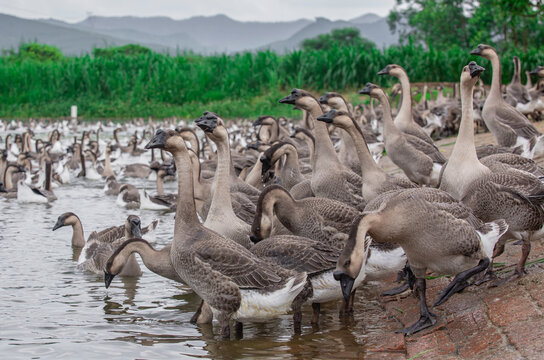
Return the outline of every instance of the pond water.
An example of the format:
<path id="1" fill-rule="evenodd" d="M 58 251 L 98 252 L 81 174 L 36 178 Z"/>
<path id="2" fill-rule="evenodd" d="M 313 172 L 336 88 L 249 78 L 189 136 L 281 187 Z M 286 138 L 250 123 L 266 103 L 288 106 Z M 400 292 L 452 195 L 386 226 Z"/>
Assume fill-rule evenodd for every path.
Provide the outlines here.
<path id="1" fill-rule="evenodd" d="M 263 323 L 245 323 L 243 339 L 221 340 L 219 325 L 192 325 L 189 321 L 199 303 L 198 297 L 187 287 L 156 275 L 145 268 L 139 259 L 144 274 L 138 278 L 115 277 L 109 289 L 104 288 L 103 276 L 86 273 L 77 268 L 77 257 L 70 243 L 72 232 L 71 227 L 64 227 L 52 232 L 52 228 L 60 214 L 69 211 L 76 213 L 81 219 L 86 238 L 91 231 L 122 224 L 130 213 L 139 215 L 144 226 L 157 217 L 161 222 L 155 233 L 154 248 L 161 248 L 172 240 L 175 214 L 146 210 L 127 210 L 116 205 L 116 196 L 106 196 L 103 191 L 105 182 L 73 178 L 72 183 L 63 185 L 54 190 L 58 200 L 50 204 L 25 204 L 13 199 L 0 199 L 0 353 L 4 359 L 64 359 L 147 358 L 152 359 L 173 358 L 301 358 L 360 358 L 365 336 L 379 327 L 372 319 L 382 312 L 375 289 L 370 286 L 358 292 L 355 313 L 352 319 L 338 319 L 338 303 L 323 305 L 319 327 L 310 326 L 311 306 L 304 307 L 302 334 L 293 334 L 291 314 Z M 154 192 L 154 181 L 132 179 L 130 183 Z M 165 185 L 166 192 L 175 192 L 175 182 L 170 182 Z"/>

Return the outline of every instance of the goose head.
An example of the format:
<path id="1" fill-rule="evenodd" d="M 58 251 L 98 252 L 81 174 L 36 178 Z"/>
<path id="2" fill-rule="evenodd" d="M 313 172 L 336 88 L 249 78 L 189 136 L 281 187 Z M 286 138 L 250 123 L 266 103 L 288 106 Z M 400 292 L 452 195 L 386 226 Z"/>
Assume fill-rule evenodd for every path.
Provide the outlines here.
<path id="1" fill-rule="evenodd" d="M 141 221 L 139 217 L 135 215 L 129 215 L 126 220 L 125 225 L 125 237 L 128 238 L 134 237 L 136 238 L 140 238 L 142 237 L 141 228 Z"/>
<path id="2" fill-rule="evenodd" d="M 348 128 L 352 123 L 352 118 L 347 112 L 333 109 L 327 113 L 322 115 L 317 118 L 318 121 L 322 121 L 328 124 L 333 124 L 341 128 Z"/>
<path id="3" fill-rule="evenodd" d="M 497 55 L 496 50 L 491 46 L 483 44 L 479 44 L 477 47 L 470 52 L 470 55 L 475 55 L 483 57 L 487 59 L 489 59 L 492 57 Z"/>
<path id="4" fill-rule="evenodd" d="M 368 82 L 363 89 L 359 90 L 358 94 L 363 94 L 368 95 L 372 98 L 374 98 L 378 99 L 385 94 L 382 88 L 381 88 L 377 85 Z"/>
<path id="5" fill-rule="evenodd" d="M 333 274 L 335 280 L 340 281 L 343 296 L 347 301 L 349 298 L 355 281 L 361 270 L 370 245 L 370 240 L 367 239 L 367 233 L 369 229 L 369 223 L 365 219 L 365 215 L 361 215 L 359 218 L 355 219 L 345 246 L 337 261 L 336 269 Z"/>
<path id="6" fill-rule="evenodd" d="M 75 225 L 79 220 L 79 218 L 74 213 L 70 212 L 66 212 L 59 216 L 56 223 L 53 228 L 52 231 L 54 231 L 62 227 L 70 225 Z"/>
<path id="7" fill-rule="evenodd" d="M 260 158 L 260 162 L 262 163 L 262 168 L 261 175 L 264 177 L 278 159 L 283 155 L 288 152 L 296 152 L 295 146 L 291 143 L 287 141 L 279 141 L 267 149 Z"/>
<path id="8" fill-rule="evenodd" d="M 398 78 L 399 77 L 406 73 L 404 69 L 399 65 L 395 64 L 389 64 L 384 68 L 377 73 L 377 75 L 390 75 Z"/>
<path id="9" fill-rule="evenodd" d="M 471 61 L 470 63 L 463 68 L 461 75 L 460 81 L 462 86 L 471 88 L 478 82 L 480 74 L 486 69 L 478 65 L 475 61 Z"/>
<path id="10" fill-rule="evenodd" d="M 7 192 L 8 192 L 3 183 L 4 182 L 0 182 L 0 192 L 6 193 Z"/>
<path id="11" fill-rule="evenodd" d="M 170 152 L 174 152 L 178 150 L 186 150 L 185 142 L 181 135 L 174 130 L 170 129 L 165 130 L 159 129 L 151 139 L 149 143 L 145 147 L 145 149 L 149 149 L 156 148 L 163 149 Z"/>
<path id="12" fill-rule="evenodd" d="M 310 111 L 311 107 L 315 104 L 320 104 L 317 100 L 313 95 L 308 92 L 304 90 L 294 88 L 289 95 L 279 100 L 280 103 L 282 103 L 294 105 L 303 110 Z"/>
<path id="13" fill-rule="evenodd" d="M 276 121 L 274 117 L 267 115 L 263 116 L 259 116 L 257 120 L 254 121 L 252 125 L 255 127 L 257 126 L 264 125 L 272 125 L 277 122 Z"/>
<path id="14" fill-rule="evenodd" d="M 226 129 L 224 121 L 216 114 L 207 110 L 199 119 L 195 120 L 195 124 L 204 131 L 207 137 L 211 140 L 216 143 L 227 140 L 228 142 L 228 133 Z"/>
<path id="15" fill-rule="evenodd" d="M 342 95 L 336 92 L 326 92 L 326 93 L 322 95 L 319 99 L 320 104 L 324 104 L 334 109 L 340 110 L 344 110 L 346 106 L 345 100 L 342 96 Z"/>

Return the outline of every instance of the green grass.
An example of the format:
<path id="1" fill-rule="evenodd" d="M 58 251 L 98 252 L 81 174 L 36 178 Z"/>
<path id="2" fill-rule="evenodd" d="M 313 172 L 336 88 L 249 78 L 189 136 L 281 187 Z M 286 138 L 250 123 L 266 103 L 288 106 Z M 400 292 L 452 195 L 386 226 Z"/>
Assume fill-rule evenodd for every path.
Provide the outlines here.
<path id="1" fill-rule="evenodd" d="M 444 53 L 409 45 L 371 50 L 355 47 L 333 47 L 328 50 L 296 51 L 283 55 L 267 51 L 232 55 L 203 56 L 191 54 L 175 56 L 153 53 L 143 53 L 130 56 L 120 53 L 97 57 L 87 55 L 79 57 L 64 57 L 59 60 L 42 62 L 31 59 L 18 60 L 14 57 L 0 57 L 0 118 L 54 117 L 67 116 L 71 105 L 78 105 L 79 115 L 88 118 L 151 116 L 157 117 L 176 116 L 186 118 L 197 118 L 204 110 L 211 110 L 227 118 L 251 118 L 263 114 L 290 116 L 300 116 L 300 112 L 293 111 L 290 106 L 278 104 L 277 100 L 286 95 L 295 87 L 304 88 L 318 95 L 326 91 L 336 91 L 346 94 L 348 99 L 357 103 L 369 101 L 355 92 L 368 81 L 389 87 L 394 81 L 390 76 L 381 77 L 375 74 L 390 62 L 405 66 L 412 82 L 429 81 L 458 81 L 461 68 L 475 58 L 468 55 L 469 49 L 452 48 Z M 519 55 L 524 69 L 531 69 L 544 62 L 544 48 L 520 52 L 503 54 L 503 81 L 510 82 L 512 67 L 511 57 L 515 54 Z M 488 69 L 483 75 L 484 81 L 489 84 L 491 73 Z M 489 62 L 478 57 L 477 62 L 489 68 Z"/>

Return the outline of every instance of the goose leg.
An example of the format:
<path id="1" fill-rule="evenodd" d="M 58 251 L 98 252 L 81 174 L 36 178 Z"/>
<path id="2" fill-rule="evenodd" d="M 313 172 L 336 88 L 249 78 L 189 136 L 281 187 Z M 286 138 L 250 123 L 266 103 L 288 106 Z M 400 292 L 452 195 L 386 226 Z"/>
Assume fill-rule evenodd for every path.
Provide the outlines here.
<path id="1" fill-rule="evenodd" d="M 230 316 L 226 314 L 223 313 L 218 315 L 218 320 L 221 326 L 221 334 L 222 338 L 226 339 L 230 339 Z"/>
<path id="2" fill-rule="evenodd" d="M 312 319 L 312 324 L 316 324 L 319 322 L 320 308 L 320 303 L 312 303 L 313 314 Z"/>
<path id="3" fill-rule="evenodd" d="M 522 250 L 522 254 L 514 272 L 505 278 L 501 280 L 490 285 L 490 287 L 497 287 L 503 285 L 508 282 L 512 280 L 520 278 L 526 274 L 525 265 L 526 262 L 531 249 L 530 236 L 529 239 L 523 239 Z"/>
<path id="4" fill-rule="evenodd" d="M 405 333 L 406 335 L 410 335 L 414 333 L 429 327 L 435 324 L 436 320 L 434 319 L 435 315 L 429 312 L 426 302 L 426 282 L 425 278 L 416 278 L 415 283 L 415 287 L 418 291 L 419 296 L 420 300 L 420 318 L 417 322 L 406 328 L 401 329 L 396 331 L 398 333 Z"/>
<path id="5" fill-rule="evenodd" d="M 497 244 L 495 246 L 493 253 L 492 258 L 488 267 L 488 268 L 482 276 L 473 283 L 478 286 L 486 282 L 496 279 L 496 276 L 493 270 L 493 263 L 495 258 L 501 255 L 504 251 L 505 245 L 505 241 L 502 241 L 502 237 Z"/>
<path id="6" fill-rule="evenodd" d="M 350 296 L 350 297 L 347 308 L 347 313 L 349 314 L 353 314 L 353 308 L 355 296 L 356 289 L 354 290 L 353 290 Z"/>
<path id="7" fill-rule="evenodd" d="M 242 339 L 243 337 L 243 323 L 238 321 L 235 321 L 235 334 L 237 339 Z"/>
<path id="8" fill-rule="evenodd" d="M 457 292 L 459 292 L 465 288 L 469 285 L 467 280 L 473 276 L 487 269 L 490 263 L 490 259 L 486 257 L 479 262 L 478 265 L 470 269 L 464 271 L 456 275 L 455 277 L 445 289 L 441 292 L 439 298 L 435 302 L 433 306 L 437 306 L 443 303 L 450 297 Z"/>
<path id="9" fill-rule="evenodd" d="M 414 289 L 415 278 L 416 279 L 408 263 L 406 263 L 405 267 L 398 273 L 397 278 L 397 283 L 402 283 L 401 285 L 390 290 L 383 292 L 380 296 L 393 296 L 404 292 L 409 289 Z"/>
<path id="10" fill-rule="evenodd" d="M 302 312 L 300 311 L 302 310 L 298 309 L 293 312 L 293 316 L 294 328 L 295 333 L 300 333 L 301 331 Z"/>
<path id="11" fill-rule="evenodd" d="M 204 302 L 202 299 L 194 315 L 191 317 L 190 322 L 192 324 L 196 324 L 201 313 Z"/>

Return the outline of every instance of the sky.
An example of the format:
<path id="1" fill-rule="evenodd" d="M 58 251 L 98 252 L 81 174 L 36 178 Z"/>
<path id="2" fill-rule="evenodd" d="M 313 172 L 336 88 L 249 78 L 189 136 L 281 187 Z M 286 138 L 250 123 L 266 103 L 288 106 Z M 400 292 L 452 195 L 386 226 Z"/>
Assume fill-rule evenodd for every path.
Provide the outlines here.
<path id="1" fill-rule="evenodd" d="M 183 19 L 199 15 L 209 16 L 217 14 L 224 14 L 234 19 L 242 21 L 287 21 L 302 18 L 313 19 L 317 17 L 325 17 L 332 20 L 347 20 L 368 13 L 375 13 L 381 16 L 386 16 L 396 0 L 237 0 L 84 0 L 0 0 L 0 12 L 24 18 L 52 18 L 70 22 L 81 21 L 90 15 L 105 16 L 168 16 L 174 19 Z"/>

